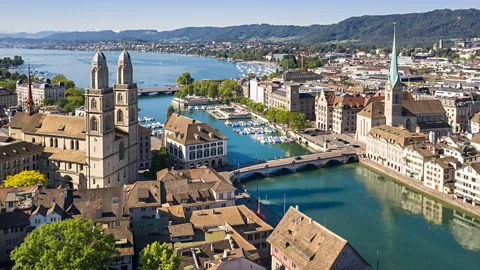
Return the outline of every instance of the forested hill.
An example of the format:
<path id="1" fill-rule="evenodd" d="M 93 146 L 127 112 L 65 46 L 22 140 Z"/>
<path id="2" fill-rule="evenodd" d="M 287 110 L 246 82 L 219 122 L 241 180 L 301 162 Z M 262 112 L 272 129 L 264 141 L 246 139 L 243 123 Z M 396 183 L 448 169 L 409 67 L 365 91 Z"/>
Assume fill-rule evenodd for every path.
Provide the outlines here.
<path id="1" fill-rule="evenodd" d="M 392 24 L 395 20 L 398 26 L 397 37 L 400 45 L 417 46 L 440 39 L 480 37 L 480 10 L 475 9 L 461 10 L 449 10 L 445 9 L 421 13 L 352 17 L 338 23 L 329 25 L 293 26 L 261 24 L 233 26 L 227 27 L 190 27 L 169 31 L 143 30 L 131 30 L 118 32 L 108 31 L 55 33 L 44 38 L 45 40 L 74 41 L 119 40 L 170 41 L 233 41 L 253 39 L 276 41 L 297 41 L 303 43 L 320 43 L 336 41 L 355 42 L 382 45 L 391 44 Z"/>

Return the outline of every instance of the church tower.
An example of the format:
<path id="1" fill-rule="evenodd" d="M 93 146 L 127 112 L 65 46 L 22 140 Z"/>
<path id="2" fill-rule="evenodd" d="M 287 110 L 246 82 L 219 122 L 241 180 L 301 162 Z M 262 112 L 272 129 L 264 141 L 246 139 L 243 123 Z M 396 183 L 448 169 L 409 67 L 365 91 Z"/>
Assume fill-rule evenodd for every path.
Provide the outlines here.
<path id="1" fill-rule="evenodd" d="M 114 150 L 113 143 L 115 138 L 114 119 L 114 94 L 113 89 L 109 86 L 108 69 L 106 57 L 99 48 L 93 57 L 91 71 L 91 86 L 86 90 L 85 99 L 86 125 L 86 141 L 87 145 L 86 149 L 87 173 L 87 182 L 81 187 L 90 189 L 107 187 L 112 181 L 111 175 L 113 174 L 114 168 L 112 155 Z"/>
<path id="2" fill-rule="evenodd" d="M 385 86 L 385 111 L 386 125 L 393 126 L 397 126 L 403 124 L 402 115 L 402 93 L 403 87 L 400 81 L 400 78 L 398 73 L 397 56 L 395 36 L 396 27 L 394 25 L 394 33 L 392 51 L 391 62 L 388 80 Z"/>
<path id="3" fill-rule="evenodd" d="M 138 92 L 137 85 L 133 81 L 133 69 L 130 54 L 124 49 L 120 54 L 118 61 L 117 74 L 117 82 L 114 86 L 115 100 L 115 127 L 120 130 L 128 134 L 128 142 L 124 142 L 126 150 L 128 154 L 128 162 L 130 181 L 136 180 L 137 171 L 138 143 Z"/>

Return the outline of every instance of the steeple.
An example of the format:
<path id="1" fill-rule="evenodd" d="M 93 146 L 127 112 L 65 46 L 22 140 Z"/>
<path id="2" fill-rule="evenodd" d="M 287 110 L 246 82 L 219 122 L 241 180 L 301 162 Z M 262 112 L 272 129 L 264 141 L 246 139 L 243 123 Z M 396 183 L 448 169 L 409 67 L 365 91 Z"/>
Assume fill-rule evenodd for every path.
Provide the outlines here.
<path id="1" fill-rule="evenodd" d="M 130 56 L 128 52 L 127 53 L 126 48 L 124 45 L 124 50 L 120 53 L 118 61 L 117 76 L 117 84 L 133 84 L 133 70 Z"/>
<path id="2" fill-rule="evenodd" d="M 28 93 L 27 97 L 26 106 L 27 115 L 30 116 L 34 113 L 34 106 L 32 94 L 31 79 L 30 64 L 28 64 Z"/>
<path id="3" fill-rule="evenodd" d="M 105 56 L 101 50 L 100 45 L 99 45 L 97 50 L 92 59 L 91 76 L 91 89 L 104 89 L 108 88 L 109 83 L 108 78 L 108 68 L 107 61 Z"/>
<path id="4" fill-rule="evenodd" d="M 396 28 L 396 22 L 394 22 L 394 32 L 393 41 L 392 52 L 390 69 L 389 74 L 389 81 L 392 87 L 396 84 L 397 80 L 399 80 L 398 69 L 397 59 L 396 42 L 395 36 Z"/>

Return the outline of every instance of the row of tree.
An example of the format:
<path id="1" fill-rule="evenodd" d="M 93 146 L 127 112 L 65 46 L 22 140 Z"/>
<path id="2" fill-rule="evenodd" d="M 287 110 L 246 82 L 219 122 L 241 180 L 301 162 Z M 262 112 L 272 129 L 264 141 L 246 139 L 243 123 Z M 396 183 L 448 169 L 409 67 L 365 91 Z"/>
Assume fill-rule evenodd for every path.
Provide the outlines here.
<path id="1" fill-rule="evenodd" d="M 8 68 L 23 65 L 24 63 L 24 61 L 21 56 L 15 55 L 13 58 L 13 59 L 9 57 L 5 57 L 2 59 L 0 59 L 0 66 L 2 66 Z"/>
<path id="2" fill-rule="evenodd" d="M 178 85 L 183 86 L 182 90 L 175 93 L 175 96 L 183 99 L 188 96 L 203 96 L 211 98 L 219 99 L 225 102 L 231 101 L 236 97 L 241 95 L 241 87 L 237 81 L 231 79 L 223 80 L 219 86 L 218 81 L 210 80 L 195 81 L 191 76 L 189 72 L 184 73 L 178 77 L 176 81 Z"/>

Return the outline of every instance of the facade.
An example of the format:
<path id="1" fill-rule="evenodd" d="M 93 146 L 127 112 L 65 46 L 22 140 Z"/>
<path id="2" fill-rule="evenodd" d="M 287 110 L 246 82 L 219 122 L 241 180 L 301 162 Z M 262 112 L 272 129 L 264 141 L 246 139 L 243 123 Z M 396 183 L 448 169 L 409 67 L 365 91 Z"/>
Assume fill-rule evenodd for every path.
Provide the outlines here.
<path id="1" fill-rule="evenodd" d="M 176 114 L 172 114 L 165 124 L 162 139 L 162 145 L 167 148 L 172 158 L 173 167 L 180 170 L 184 169 L 195 168 L 203 166 L 221 167 L 227 164 L 227 142 L 228 138 L 224 136 L 215 129 L 205 123 Z"/>
<path id="2" fill-rule="evenodd" d="M 14 142 L 4 145 L 0 145 L 0 153 L 3 155 L 0 155 L 0 186 L 6 178 L 10 175 L 14 175 L 25 170 L 39 170 L 40 157 L 42 156 L 43 146 L 21 141 L 19 142 Z"/>
<path id="3" fill-rule="evenodd" d="M 268 238 L 267 241 L 271 246 L 271 250 L 272 262 L 271 269 L 291 269 L 306 270 L 315 269 L 319 270 L 352 269 L 364 270 L 372 267 L 347 241 L 316 222 L 291 206 L 275 229 Z"/>
<path id="4" fill-rule="evenodd" d="M 476 113 L 471 119 L 470 122 L 470 132 L 474 134 L 476 134 L 480 132 L 480 113 Z"/>
<path id="5" fill-rule="evenodd" d="M 45 147 L 40 163 L 40 170 L 49 178 L 49 186 L 54 187 L 69 185 L 75 189 L 87 189 L 122 186 L 136 181 L 139 168 L 139 148 L 143 149 L 143 165 L 150 156 L 149 152 L 145 153 L 146 149 L 139 147 L 138 117 L 137 88 L 133 81 L 133 72 L 130 56 L 125 50 L 121 53 L 118 61 L 117 78 L 117 83 L 111 88 L 108 81 L 108 68 L 105 56 L 101 51 L 97 51 L 92 59 L 91 76 L 91 87 L 86 90 L 85 99 L 85 117 L 47 114 L 34 112 L 32 99 L 26 112 L 16 112 L 9 126 L 9 133 L 12 138 L 39 144 Z M 143 145 L 150 145 L 150 137 L 143 136 Z"/>
<path id="6" fill-rule="evenodd" d="M 15 106 L 19 105 L 18 104 L 18 99 L 17 94 L 15 90 L 5 89 L 7 88 L 0 87 L 0 107 L 7 108 Z"/>
<path id="7" fill-rule="evenodd" d="M 162 193 L 162 202 L 172 205 L 182 205 L 186 213 L 190 213 L 196 210 L 210 209 L 233 206 L 235 205 L 235 189 L 232 185 L 213 169 L 208 167 L 203 166 L 199 168 L 187 170 L 173 170 L 165 169 L 158 172 L 157 177 L 160 181 Z"/>
<path id="8" fill-rule="evenodd" d="M 429 161 L 425 163 L 424 186 L 435 190 L 441 192 L 449 194 L 454 192 L 454 187 L 455 171 L 461 165 L 456 158 L 452 157 L 445 157 L 441 158 L 436 158 Z"/>
<path id="9" fill-rule="evenodd" d="M 299 82 L 303 83 L 307 81 L 311 81 L 320 80 L 324 77 L 322 75 L 309 71 L 287 71 L 282 74 L 282 77 L 283 81 L 288 82 Z"/>
<path id="10" fill-rule="evenodd" d="M 13 212 L 8 212 L 0 213 L 0 220 L 3 220 L 0 223 L 0 269 L 4 265 L 8 265 L 10 261 L 10 255 L 14 248 L 22 243 L 27 235 L 27 231 L 30 224 L 29 219 L 29 215 L 21 211 L 15 211 Z"/>
<path id="11" fill-rule="evenodd" d="M 424 167 L 425 163 L 429 161 L 434 158 L 437 154 L 436 150 L 434 145 L 427 143 L 418 143 L 406 146 L 403 151 L 403 157 L 404 163 L 403 170 L 403 174 L 413 178 L 422 182 L 425 178 L 425 172 Z"/>
<path id="12" fill-rule="evenodd" d="M 267 108 L 271 108 L 275 107 L 279 108 L 283 107 L 288 111 L 301 113 L 305 114 L 306 118 L 310 120 L 315 120 L 315 97 L 308 93 L 300 93 L 300 84 L 293 84 L 289 83 L 285 84 L 285 88 L 279 88 L 269 85 L 265 92 L 265 103 Z"/>
<path id="13" fill-rule="evenodd" d="M 333 132 L 338 134 L 342 134 L 355 133 L 356 129 L 357 121 L 357 113 L 361 111 L 364 107 L 369 98 L 363 97 L 359 97 L 343 96 L 341 97 L 336 97 L 333 106 L 332 119 L 333 117 Z"/>
<path id="14" fill-rule="evenodd" d="M 332 90 L 330 91 L 323 90 L 316 96 L 315 101 L 316 127 L 317 128 L 326 131 L 333 131 L 333 106 L 335 99 L 335 95 L 336 97 L 335 91 Z"/>
<path id="15" fill-rule="evenodd" d="M 401 126 L 411 132 L 434 132 L 436 139 L 448 135 L 451 131 L 446 112 L 440 100 L 402 100 L 403 92 L 403 86 L 398 71 L 396 49 L 395 36 L 394 34 L 391 63 L 388 80 L 385 85 L 385 100 L 383 103 L 379 102 L 372 102 L 359 113 L 360 117 L 357 116 L 357 124 L 356 139 L 367 142 L 367 138 L 370 131 L 375 125 Z"/>
<path id="16" fill-rule="evenodd" d="M 251 79 L 249 85 L 249 93 L 248 97 L 252 100 L 257 103 L 264 103 L 264 96 L 266 85 L 260 82 L 256 79 Z"/>
<path id="17" fill-rule="evenodd" d="M 474 206 L 480 205 L 480 163 L 476 162 L 461 168 L 457 169 L 455 173 L 455 197 L 463 200 L 464 202 L 472 204 Z"/>
<path id="18" fill-rule="evenodd" d="M 150 180 L 148 181 L 138 181 L 133 184 L 128 185 L 124 186 L 124 189 L 127 193 L 128 204 L 129 214 L 131 222 L 135 222 L 143 220 L 155 219 L 157 210 L 161 205 L 161 195 L 162 191 L 160 182 L 156 180 Z"/>
<path id="19" fill-rule="evenodd" d="M 38 105 L 42 103 L 42 99 L 43 100 L 47 98 L 51 98 L 55 103 L 61 98 L 65 98 L 65 87 L 62 81 L 57 84 L 51 84 L 49 80 L 45 82 L 35 82 L 31 83 L 32 93 L 33 102 Z M 17 104 L 23 107 L 25 106 L 28 98 L 29 86 L 28 84 L 21 80 L 19 80 L 16 85 L 17 100 Z"/>
<path id="20" fill-rule="evenodd" d="M 428 137 L 426 134 L 420 133 L 412 133 L 403 128 L 389 126 L 387 125 L 373 127 L 368 134 L 367 141 L 367 152 L 366 154 L 369 159 L 383 166 L 387 167 L 400 173 L 404 172 L 404 168 L 403 152 L 404 148 L 412 144 L 419 143 L 426 141 Z"/>
<path id="21" fill-rule="evenodd" d="M 138 125 L 138 138 L 139 140 L 138 145 L 139 149 L 138 154 L 138 167 L 140 170 L 145 169 L 149 169 L 151 164 L 152 153 L 151 150 L 151 134 L 150 130 L 146 128 L 141 125 Z"/>
<path id="22" fill-rule="evenodd" d="M 480 111 L 480 103 L 472 97 L 466 97 L 462 97 L 442 98 L 441 102 L 445 109 L 447 114 L 448 122 L 451 126 L 452 132 L 456 133 L 461 132 L 469 132 L 469 119 L 472 119 L 472 122 L 474 122 L 473 116 Z"/>

